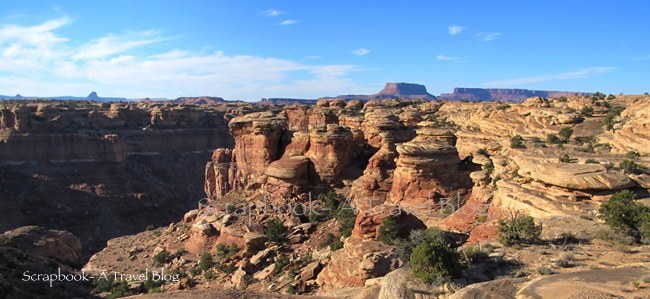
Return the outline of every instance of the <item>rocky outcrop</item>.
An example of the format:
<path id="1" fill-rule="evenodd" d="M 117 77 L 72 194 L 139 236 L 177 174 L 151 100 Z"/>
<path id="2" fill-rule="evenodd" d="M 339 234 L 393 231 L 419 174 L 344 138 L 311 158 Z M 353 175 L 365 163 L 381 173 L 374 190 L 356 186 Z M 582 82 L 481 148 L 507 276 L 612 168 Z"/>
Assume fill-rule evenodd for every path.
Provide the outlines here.
<path id="1" fill-rule="evenodd" d="M 305 154 L 311 161 L 314 165 L 315 173 L 317 177 L 312 178 L 312 182 L 334 183 L 339 174 L 348 161 L 352 144 L 353 136 L 349 129 L 335 124 L 329 124 L 327 125 L 314 125 L 310 127 L 310 144 L 309 149 Z"/>
<path id="2" fill-rule="evenodd" d="M 393 174 L 393 183 L 387 198 L 389 203 L 408 205 L 425 203 L 439 195 L 447 196 L 459 190 L 468 188 L 470 183 L 468 174 L 459 171 L 460 160 L 455 145 L 455 137 L 449 132 L 425 127 L 418 131 L 418 135 L 414 140 L 398 145 L 396 150 L 399 154 L 397 161 L 397 166 Z"/>
<path id="3" fill-rule="evenodd" d="M 255 181 L 259 176 L 263 174 L 271 162 L 279 158 L 280 154 L 280 144 L 282 133 L 286 129 L 287 123 L 286 118 L 281 115 L 276 115 L 271 112 L 256 112 L 232 119 L 229 124 L 230 130 L 235 139 L 235 144 L 234 153 L 238 174 L 241 179 L 250 182 Z"/>
<path id="4" fill-rule="evenodd" d="M 519 168 L 518 174 L 555 186 L 579 190 L 617 190 L 631 187 L 635 185 L 634 181 L 629 178 L 626 174 L 619 172 L 610 172 L 603 166 L 599 164 L 580 164 L 551 162 L 540 160 L 521 157 L 515 160 Z"/>
<path id="5" fill-rule="evenodd" d="M 205 192 L 208 197 L 212 199 L 225 195 L 229 192 L 240 186 L 240 182 L 237 177 L 237 169 L 232 150 L 220 148 L 214 151 L 211 160 L 207 162 L 205 172 Z"/>
<path id="6" fill-rule="evenodd" d="M 341 288 L 363 286 L 366 280 L 370 278 L 382 276 L 395 269 L 401 267 L 402 261 L 398 258 L 394 248 L 382 242 L 376 241 L 362 241 L 357 238 L 350 238 L 345 243 L 344 248 L 333 253 L 329 263 L 319 274 L 316 281 L 323 291 Z"/>
<path id="7" fill-rule="evenodd" d="M 81 241 L 77 237 L 66 231 L 54 230 L 49 230 L 45 228 L 36 226 L 22 227 L 6 232 L 0 236 L 0 244 L 10 244 L 12 247 L 19 248 L 28 254 L 45 258 L 50 258 L 71 266 L 78 267 L 82 265 L 82 257 L 81 253 L 82 247 Z"/>
<path id="8" fill-rule="evenodd" d="M 308 167 L 310 160 L 304 156 L 291 156 L 286 158 L 282 158 L 271 163 L 265 173 L 267 177 L 266 184 L 266 191 L 275 196 L 284 197 L 297 196 L 303 191 L 308 184 Z"/>

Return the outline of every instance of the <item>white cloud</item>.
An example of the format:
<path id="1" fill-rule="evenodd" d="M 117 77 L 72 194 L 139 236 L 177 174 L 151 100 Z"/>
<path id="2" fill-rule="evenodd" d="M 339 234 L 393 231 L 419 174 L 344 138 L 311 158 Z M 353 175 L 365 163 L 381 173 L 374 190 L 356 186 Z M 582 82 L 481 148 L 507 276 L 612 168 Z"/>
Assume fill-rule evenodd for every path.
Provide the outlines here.
<path id="1" fill-rule="evenodd" d="M 479 33 L 474 36 L 479 40 L 487 42 L 492 41 L 498 39 L 501 35 L 501 33 L 497 33 Z"/>
<path id="2" fill-rule="evenodd" d="M 15 25 L 0 27 L 0 94 L 20 94 L 33 96 L 84 95 L 93 90 L 105 96 L 134 97 L 163 97 L 172 98 L 180 96 L 207 95 L 220 96 L 230 99 L 257 100 L 262 97 L 295 97 L 314 98 L 319 96 L 340 94 L 360 88 L 347 76 L 362 69 L 353 65 L 323 65 L 270 57 L 226 54 L 220 51 L 209 53 L 196 53 L 175 49 L 152 53 L 148 46 L 168 38 L 155 31 L 132 32 L 120 35 L 112 34 L 90 40 L 87 44 L 78 45 L 57 34 L 56 30 L 70 22 L 66 17 L 30 27 Z"/>
<path id="3" fill-rule="evenodd" d="M 453 25 L 448 27 L 448 33 L 451 35 L 455 35 L 460 34 L 463 30 L 465 28 L 457 25 Z"/>
<path id="4" fill-rule="evenodd" d="M 73 56 L 73 59 L 87 60 L 90 59 L 99 59 L 112 56 L 136 48 L 165 40 L 159 37 L 158 32 L 150 30 L 122 36 L 110 35 L 94 40 L 90 43 L 83 46 L 80 51 Z"/>
<path id="5" fill-rule="evenodd" d="M 590 67 L 582 69 L 563 73 L 517 78 L 495 81 L 482 83 L 483 86 L 492 86 L 496 87 L 511 86 L 515 86 L 536 83 L 555 80 L 562 80 L 586 78 L 592 76 L 609 72 L 616 68 L 610 67 Z"/>
<path id="6" fill-rule="evenodd" d="M 361 56 L 368 55 L 366 54 L 370 53 L 370 50 L 369 50 L 365 48 L 361 48 L 351 51 L 354 55 Z"/>
<path id="7" fill-rule="evenodd" d="M 279 25 L 292 25 L 298 23 L 299 21 L 291 19 L 286 19 L 288 20 L 285 20 L 279 23 Z"/>
<path id="8" fill-rule="evenodd" d="M 440 61 L 460 61 L 463 59 L 462 57 L 448 56 L 441 54 L 440 54 L 436 56 L 436 59 Z"/>
<path id="9" fill-rule="evenodd" d="M 265 15 L 268 16 L 273 17 L 285 14 L 285 12 L 274 9 L 269 9 L 265 11 Z"/>

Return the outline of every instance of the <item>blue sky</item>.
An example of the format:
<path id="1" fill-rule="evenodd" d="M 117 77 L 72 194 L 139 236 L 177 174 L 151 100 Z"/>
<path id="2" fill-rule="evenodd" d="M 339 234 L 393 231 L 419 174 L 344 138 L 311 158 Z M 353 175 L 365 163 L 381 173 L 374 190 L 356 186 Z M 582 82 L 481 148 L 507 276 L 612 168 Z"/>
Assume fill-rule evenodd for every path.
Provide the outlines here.
<path id="1" fill-rule="evenodd" d="M 85 95 L 94 90 L 102 96 L 138 97 L 221 96 L 230 99 L 257 100 L 262 97 L 313 98 L 343 94 L 370 94 L 379 91 L 386 82 L 409 82 L 425 84 L 431 94 L 450 92 L 454 87 L 519 88 L 616 93 L 642 93 L 650 90 L 650 1 L 297 1 L 58 1 L 2 0 L 0 12 L 0 94 L 11 95 L 18 93 L 35 96 Z"/>

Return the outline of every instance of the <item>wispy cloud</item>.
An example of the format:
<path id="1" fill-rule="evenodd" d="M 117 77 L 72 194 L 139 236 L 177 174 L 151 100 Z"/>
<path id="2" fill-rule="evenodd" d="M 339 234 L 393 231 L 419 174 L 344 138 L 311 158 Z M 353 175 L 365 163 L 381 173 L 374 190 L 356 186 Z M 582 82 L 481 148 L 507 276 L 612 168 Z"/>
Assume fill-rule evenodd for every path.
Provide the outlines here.
<path id="1" fill-rule="evenodd" d="M 451 35 L 455 35 L 460 34 L 463 30 L 465 28 L 457 25 L 453 25 L 448 27 L 448 33 Z"/>
<path id="2" fill-rule="evenodd" d="M 265 11 L 265 15 L 271 17 L 273 17 L 285 14 L 285 12 L 275 9 L 269 9 Z"/>
<path id="3" fill-rule="evenodd" d="M 296 24 L 297 23 L 301 21 L 295 20 L 285 20 L 281 22 L 280 21 L 280 25 L 284 26 Z"/>
<path id="4" fill-rule="evenodd" d="M 369 50 L 365 48 L 361 48 L 351 51 L 354 55 L 361 56 L 368 55 L 366 54 L 370 53 L 370 50 Z"/>
<path id="5" fill-rule="evenodd" d="M 72 21 L 66 18 L 60 18 L 34 26 L 11 25 L 0 27 L 0 91 L 28 95 L 83 95 L 93 90 L 108 96 L 139 97 L 175 97 L 185 95 L 213 95 L 233 99 L 256 100 L 263 96 L 271 97 L 292 96 L 308 98 L 324 94 L 340 94 L 351 91 L 365 92 L 347 76 L 364 69 L 354 65 L 319 64 L 269 57 L 229 54 L 220 51 L 209 53 L 198 53 L 175 49 L 155 52 L 151 46 L 160 41 L 170 39 L 155 31 L 132 32 L 123 34 L 111 34 L 92 39 L 81 45 L 59 34 L 58 30 Z"/>
<path id="6" fill-rule="evenodd" d="M 436 59 L 439 61 L 453 61 L 457 62 L 463 60 L 463 58 L 461 57 L 451 56 L 447 56 L 443 54 L 440 54 L 436 56 Z"/>
<path id="7" fill-rule="evenodd" d="M 475 39 L 476 38 L 479 40 L 487 42 L 495 40 L 499 38 L 502 34 L 497 32 L 498 33 L 479 33 L 475 35 Z"/>
<path id="8" fill-rule="evenodd" d="M 73 55 L 73 59 L 85 60 L 92 59 L 99 59 L 128 51 L 129 50 L 165 40 L 166 39 L 159 37 L 160 33 L 153 30 L 138 32 L 123 35 L 110 35 L 96 39 L 85 45 L 81 48 L 79 52 Z"/>
<path id="9" fill-rule="evenodd" d="M 561 80 L 578 79 L 590 77 L 596 75 L 603 74 L 611 71 L 616 68 L 610 67 L 590 67 L 582 69 L 563 73 L 517 78 L 495 81 L 482 83 L 481 85 L 486 86 L 502 87 L 507 86 L 515 86 L 536 83 L 555 80 Z"/>

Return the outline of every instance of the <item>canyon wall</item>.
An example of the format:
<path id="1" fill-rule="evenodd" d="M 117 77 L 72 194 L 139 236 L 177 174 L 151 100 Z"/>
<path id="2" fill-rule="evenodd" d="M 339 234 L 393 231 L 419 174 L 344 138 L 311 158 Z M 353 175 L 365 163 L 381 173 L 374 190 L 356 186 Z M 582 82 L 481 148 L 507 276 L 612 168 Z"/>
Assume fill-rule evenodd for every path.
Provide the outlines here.
<path id="1" fill-rule="evenodd" d="M 143 230 L 148 226 L 166 225 L 196 205 L 204 195 L 200 191 L 204 185 L 203 171 L 213 149 L 219 147 L 232 148 L 234 142 L 224 118 L 227 107 L 200 108 L 193 105 L 149 103 L 102 103 L 86 102 L 27 101 L 23 102 L 3 102 L 0 107 L 0 207 L 4 216 L 0 224 L 0 232 L 26 225 L 35 225 L 70 231 L 82 239 L 86 255 L 103 247 L 106 239 Z"/>

